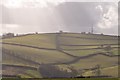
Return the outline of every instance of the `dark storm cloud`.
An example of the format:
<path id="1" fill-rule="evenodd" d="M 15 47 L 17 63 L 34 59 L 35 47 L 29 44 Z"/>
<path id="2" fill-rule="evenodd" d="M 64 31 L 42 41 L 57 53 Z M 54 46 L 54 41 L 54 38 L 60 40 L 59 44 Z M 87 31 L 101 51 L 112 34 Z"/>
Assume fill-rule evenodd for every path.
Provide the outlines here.
<path id="1" fill-rule="evenodd" d="M 91 27 L 99 21 L 100 17 L 99 11 L 95 8 L 96 6 L 96 4 L 94 3 L 89 2 L 91 3 L 82 2 L 84 3 L 76 2 L 66 2 L 68 3 L 64 3 L 58 6 L 57 7 L 57 11 L 58 9 L 59 13 L 61 16 L 65 24 L 65 28 L 66 27 L 71 31 L 83 31 L 88 30 L 89 27 Z"/>
<path id="2" fill-rule="evenodd" d="M 97 10 L 96 10 L 94 5 L 90 5 L 94 3 L 78 3 L 76 2 L 72 3 L 74 2 L 70 2 L 68 3 L 62 4 L 58 6 L 57 5 L 58 9 L 57 10 L 61 13 L 58 13 L 62 15 L 60 16 L 64 18 L 63 19 L 67 25 L 74 25 L 72 26 L 76 25 L 79 26 L 77 25 L 82 26 L 87 26 L 92 23 L 93 23 L 98 19 L 95 17 L 99 17 L 97 16 L 95 16 L 97 12 Z"/>
<path id="3" fill-rule="evenodd" d="M 59 13 L 63 19 L 64 23 L 65 23 L 65 27 L 70 31 L 78 32 L 83 31 L 90 31 L 92 26 L 98 30 L 95 31 L 102 33 L 102 32 L 104 33 L 106 31 L 107 32 L 111 32 L 110 33 L 112 32 L 112 28 L 107 30 L 107 31 L 106 30 L 105 28 L 105 31 L 104 30 L 104 29 L 96 28 L 98 27 L 98 23 L 101 21 L 102 21 L 102 23 L 105 21 L 100 19 L 104 19 L 107 20 L 107 18 L 111 17 L 109 16 L 112 16 L 107 14 L 111 14 L 107 12 L 110 10 L 108 9 L 112 6 L 113 7 L 115 6 L 114 3 L 103 3 L 97 2 L 99 3 L 95 2 L 81 2 L 83 3 L 79 2 L 66 2 L 68 3 L 64 3 L 58 6 L 57 7 L 57 11 L 58 9 Z M 114 27 L 117 31 L 117 27 L 116 25 L 114 26 L 109 25 L 111 26 L 109 27 Z M 108 15 L 107 17 L 105 15 L 106 19 L 103 16 L 106 14 Z M 107 27 L 109 26 L 103 25 L 101 26 L 106 27 Z M 114 14 L 113 12 L 112 14 Z M 114 24 L 113 22 L 112 24 Z M 115 31 L 114 33 L 116 33 Z M 117 12 L 117 9 L 116 10 Z"/>

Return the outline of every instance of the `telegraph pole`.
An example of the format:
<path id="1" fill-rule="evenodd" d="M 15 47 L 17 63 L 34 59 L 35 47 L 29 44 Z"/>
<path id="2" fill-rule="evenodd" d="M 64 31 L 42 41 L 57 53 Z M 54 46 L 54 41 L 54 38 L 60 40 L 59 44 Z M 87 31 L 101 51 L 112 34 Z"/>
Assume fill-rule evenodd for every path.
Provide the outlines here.
<path id="1" fill-rule="evenodd" d="M 92 35 L 94 32 L 94 26 L 92 26 L 91 31 Z"/>

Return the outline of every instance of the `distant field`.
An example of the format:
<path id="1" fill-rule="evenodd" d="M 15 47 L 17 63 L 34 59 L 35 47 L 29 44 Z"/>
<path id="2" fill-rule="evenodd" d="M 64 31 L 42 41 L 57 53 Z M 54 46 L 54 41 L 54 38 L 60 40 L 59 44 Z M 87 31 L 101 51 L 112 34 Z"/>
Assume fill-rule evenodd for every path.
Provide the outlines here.
<path id="1" fill-rule="evenodd" d="M 60 44 L 78 45 L 78 44 L 83 45 L 81 44 L 85 45 L 90 44 L 92 45 L 97 44 L 101 44 L 99 45 L 104 44 L 118 44 L 118 37 L 107 36 L 99 35 L 93 35 L 77 34 L 68 34 L 62 33 L 64 34 L 61 34 L 59 38 Z M 18 37 L 8 39 L 4 39 L 3 42 L 16 43 L 18 43 L 28 45 L 40 47 L 55 48 L 56 48 L 56 35 L 58 34 L 32 34 L 34 35 L 30 35 Z M 83 37 L 81 38 L 75 38 L 77 37 Z M 71 37 L 72 36 L 74 37 Z"/>
<path id="2" fill-rule="evenodd" d="M 35 46 L 40 47 L 54 48 L 55 48 L 55 35 L 53 34 L 47 35 L 49 34 L 44 34 L 38 35 L 40 34 L 34 34 L 36 35 L 31 35 L 16 37 L 8 39 L 4 39 L 3 42 L 16 43 L 27 45 Z"/>
<path id="3" fill-rule="evenodd" d="M 110 45 L 112 49 L 109 51 L 112 52 L 112 56 L 117 55 L 119 55 L 118 46 L 118 37 L 116 36 L 99 35 L 91 34 L 70 33 L 64 33 L 60 34 L 52 33 L 50 34 L 33 34 L 22 36 L 12 38 L 8 38 L 1 40 L 3 41 L 2 48 L 9 51 L 7 52 L 9 53 L 5 52 L 3 54 L 3 64 L 19 65 L 26 66 L 34 67 L 38 68 L 40 65 L 41 64 L 47 64 L 58 65 L 61 67 L 66 68 L 66 64 L 67 65 L 73 66 L 76 70 L 83 69 L 87 69 L 93 67 L 98 64 L 101 65 L 102 68 L 107 67 L 118 65 L 118 57 L 110 57 L 111 54 L 107 54 L 108 53 L 102 48 L 100 47 L 103 45 Z M 26 70 L 26 73 L 22 73 L 18 74 L 21 75 L 23 77 L 31 77 L 30 75 L 37 77 L 42 77 L 38 72 L 30 70 Z M 99 54 L 97 53 L 101 53 L 105 54 L 109 55 L 108 56 Z M 99 55 L 96 55 L 94 56 L 93 54 L 97 54 Z M 106 72 L 109 72 L 109 70 L 106 70 Z M 33 73 L 37 74 L 35 75 L 31 74 Z M 113 71 L 113 73 L 116 73 L 116 72 Z M 116 74 L 114 75 L 116 78 Z M 110 70 L 112 71 L 111 68 Z M 28 73 L 30 74 L 29 76 Z M 111 75 L 113 75 L 112 73 Z M 86 57 L 87 56 L 89 57 Z"/>
<path id="4" fill-rule="evenodd" d="M 105 53 L 106 51 L 102 49 L 89 49 L 91 50 L 87 49 L 89 50 L 63 50 L 66 52 L 75 56 L 85 56 L 89 54 L 100 53 Z M 119 52 L 118 48 L 115 48 L 110 51 L 115 55 L 116 55 L 120 54 L 120 53 L 117 52 Z"/>
<path id="5" fill-rule="evenodd" d="M 105 39 L 118 39 L 118 37 L 114 36 L 105 35 L 97 34 L 87 34 L 75 33 L 63 33 L 63 36 L 68 36 L 77 37 L 81 37 L 92 38 Z"/>
<path id="6" fill-rule="evenodd" d="M 88 44 L 86 45 L 90 44 L 88 45 L 92 44 L 90 45 L 99 44 L 117 44 L 118 43 L 117 40 L 100 40 L 98 37 L 98 40 L 94 39 L 95 38 L 91 39 L 83 39 L 79 38 L 65 37 L 60 37 L 60 41 L 62 44 L 66 44 L 77 45 L 81 45 Z"/>

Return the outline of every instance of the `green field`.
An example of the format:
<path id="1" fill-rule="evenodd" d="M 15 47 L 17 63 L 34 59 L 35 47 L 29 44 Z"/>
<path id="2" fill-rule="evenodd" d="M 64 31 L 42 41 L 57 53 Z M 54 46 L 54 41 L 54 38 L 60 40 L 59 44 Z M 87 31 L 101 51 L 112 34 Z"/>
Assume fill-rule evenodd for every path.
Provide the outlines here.
<path id="1" fill-rule="evenodd" d="M 118 72 L 119 67 L 118 69 L 118 67 L 120 66 L 112 66 L 114 67 L 109 67 L 101 69 L 101 75 L 110 75 L 114 75 L 114 77 L 117 77 L 119 73 Z M 89 71 L 83 74 L 86 76 L 91 75 L 91 76 L 94 75 L 96 75 L 91 71 Z M 113 73 L 114 73 L 115 74 L 113 74 Z"/>
<path id="2" fill-rule="evenodd" d="M 40 47 L 53 48 L 55 48 L 55 34 L 49 34 L 51 35 L 46 34 L 36 35 L 38 34 L 34 35 L 29 35 L 25 36 L 17 37 L 11 39 L 7 39 L 3 40 L 3 42 L 16 43 L 28 45 Z"/>
<path id="3" fill-rule="evenodd" d="M 101 35 L 93 34 L 89 34 L 71 33 L 62 33 L 58 35 L 57 33 L 49 33 L 47 34 L 34 34 L 22 36 L 18 36 L 16 37 L 3 39 L 2 42 L 3 42 L 2 47 L 7 52 L 3 52 L 3 63 L 1 64 L 19 65 L 33 67 L 37 68 L 40 67 L 40 64 L 49 64 L 61 67 L 62 68 L 67 70 L 67 66 L 71 66 L 75 68 L 77 70 L 88 69 L 98 64 L 103 68 L 114 66 L 118 65 L 118 56 L 113 57 L 108 56 L 113 55 L 111 56 L 118 55 L 119 53 L 118 48 L 118 37 L 116 36 Z M 21 77 L 30 78 L 38 77 L 38 78 L 42 77 L 38 71 L 34 71 L 29 69 L 27 70 L 25 70 L 24 73 L 22 71 L 15 75 L 20 75 Z M 106 45 L 104 46 L 110 45 L 112 49 L 108 50 L 112 53 L 111 54 L 107 53 L 109 51 L 107 51 L 103 48 L 101 48 L 101 45 Z M 110 74 L 110 76 L 115 77 L 119 76 L 111 69 L 109 70 L 106 69 L 105 72 L 113 71 L 114 72 Z M 90 73 L 86 75 L 91 75 Z M 12 71 L 13 69 L 9 70 Z M 104 55 L 101 55 L 103 54 L 106 54 Z M 103 53 L 101 54 L 98 53 Z M 58 48 L 59 46 L 59 50 Z"/>

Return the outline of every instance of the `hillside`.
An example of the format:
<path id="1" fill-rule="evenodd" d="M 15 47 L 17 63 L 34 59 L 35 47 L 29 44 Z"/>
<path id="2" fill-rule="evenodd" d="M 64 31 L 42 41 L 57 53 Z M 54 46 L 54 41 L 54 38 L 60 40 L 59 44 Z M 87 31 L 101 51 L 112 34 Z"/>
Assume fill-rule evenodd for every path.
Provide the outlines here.
<path id="1" fill-rule="evenodd" d="M 18 66 L 26 66 L 33 67 L 36 69 L 38 69 L 39 68 L 41 64 L 48 64 L 58 66 L 63 68 L 67 68 L 66 65 L 68 66 L 68 65 L 73 67 L 77 70 L 88 69 L 98 64 L 101 65 L 102 68 L 107 67 L 114 66 L 118 65 L 118 42 L 118 38 L 117 36 L 113 36 L 94 34 L 90 34 L 72 33 L 48 33 L 44 34 L 32 34 L 20 36 L 18 36 L 11 38 L 7 38 L 2 40 L 3 56 L 3 64 L 5 65 L 9 64 L 10 66 L 14 65 L 18 68 L 15 70 L 19 69 Z M 24 76 L 24 71 L 18 72 L 17 70 L 16 75 L 20 75 Z M 112 75 L 110 76 L 116 76 L 114 75 L 110 74 Z M 30 72 L 29 70 L 31 69 L 28 69 L 29 73 Z M 35 72 L 37 75 L 39 74 Z M 12 70 L 13 69 L 9 70 L 12 71 Z"/>
<path id="2" fill-rule="evenodd" d="M 120 66 L 112 66 L 114 67 L 109 67 L 101 69 L 101 75 L 110 75 L 108 76 L 113 75 L 114 75 L 114 77 L 117 77 L 118 76 L 118 72 L 119 68 L 118 67 Z M 85 72 L 84 75 L 86 76 L 93 75 L 91 76 L 95 75 L 92 71 L 87 71 L 89 72 Z M 115 74 L 113 74 L 113 73 L 114 73 Z"/>

